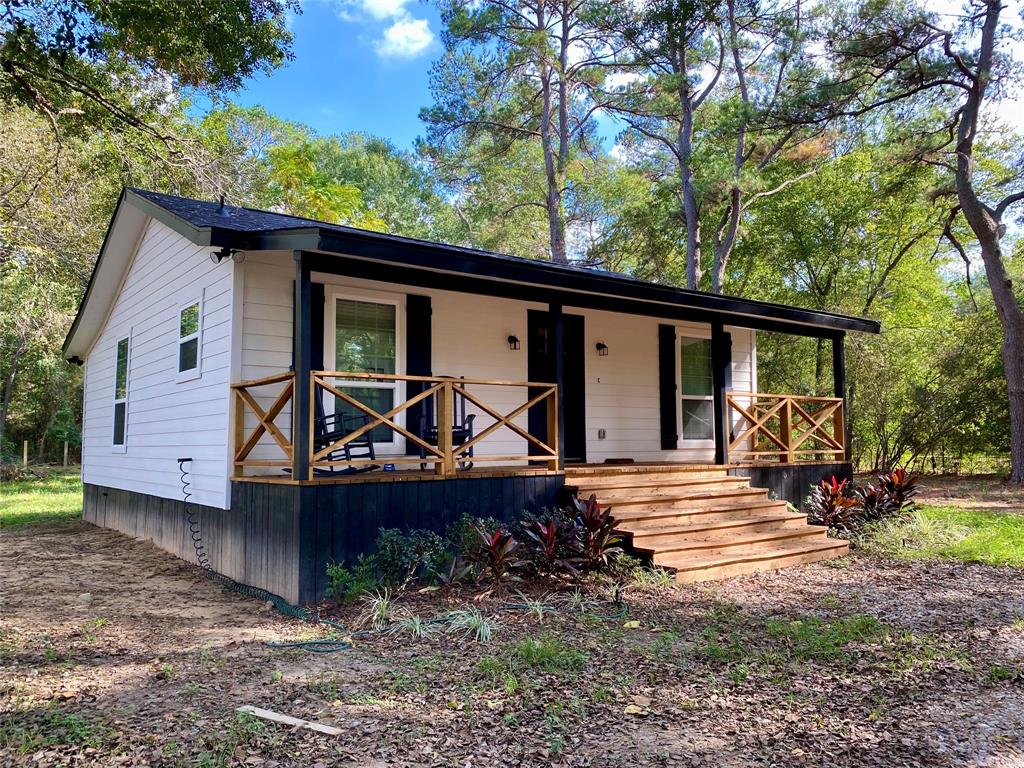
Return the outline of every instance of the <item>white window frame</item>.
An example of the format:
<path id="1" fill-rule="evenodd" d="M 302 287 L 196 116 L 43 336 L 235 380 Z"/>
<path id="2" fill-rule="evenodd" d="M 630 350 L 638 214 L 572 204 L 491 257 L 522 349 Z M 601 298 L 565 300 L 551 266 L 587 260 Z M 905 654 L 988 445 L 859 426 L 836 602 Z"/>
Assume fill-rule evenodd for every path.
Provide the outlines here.
<path id="1" fill-rule="evenodd" d="M 128 417 L 128 404 L 130 392 L 130 374 L 132 355 L 131 331 L 127 335 L 118 337 L 115 341 L 114 348 L 114 356 L 113 399 L 111 413 L 112 417 L 111 430 L 111 452 L 116 453 L 127 453 Z M 125 378 L 125 392 L 122 398 L 117 397 L 117 382 L 118 350 L 122 342 L 127 342 L 127 348 Z M 124 426 L 123 441 L 119 444 L 115 442 L 116 413 L 118 405 L 124 405 Z"/>
<path id="2" fill-rule="evenodd" d="M 199 296 L 179 305 L 176 316 L 175 331 L 176 340 L 175 357 L 176 382 L 184 382 L 201 378 L 202 372 L 202 354 L 203 316 L 203 297 Z M 195 304 L 198 308 L 198 327 L 196 332 L 184 337 L 180 336 L 182 312 Z M 196 367 L 183 371 L 179 370 L 182 345 L 194 339 L 196 340 Z"/>
<path id="3" fill-rule="evenodd" d="M 395 371 L 396 375 L 405 375 L 406 295 L 351 287 L 325 285 L 324 338 L 324 364 L 331 370 L 337 370 L 336 347 L 336 313 L 338 300 L 345 300 L 394 305 L 395 310 Z M 406 385 L 405 381 L 387 382 L 336 379 L 329 382 L 337 388 L 353 387 L 389 389 L 394 390 L 395 407 L 405 401 Z M 407 439 L 391 430 L 391 442 L 374 442 L 375 451 L 384 455 L 405 455 Z M 406 427 L 406 411 L 402 410 L 393 420 L 400 426 Z M 333 396 L 326 394 L 324 401 L 325 411 L 330 412 L 333 408 Z"/>
<path id="4" fill-rule="evenodd" d="M 684 339 L 710 341 L 712 337 L 710 329 L 696 329 L 688 327 L 677 327 L 675 348 L 676 356 L 675 372 L 676 376 L 676 390 L 678 394 L 676 401 L 679 435 L 677 443 L 677 448 L 700 449 L 715 449 L 714 430 L 714 392 L 707 396 L 684 395 L 682 383 L 682 343 Z M 712 404 L 711 418 L 712 426 L 712 436 L 708 438 L 684 438 L 684 421 L 683 400 L 707 401 Z"/>

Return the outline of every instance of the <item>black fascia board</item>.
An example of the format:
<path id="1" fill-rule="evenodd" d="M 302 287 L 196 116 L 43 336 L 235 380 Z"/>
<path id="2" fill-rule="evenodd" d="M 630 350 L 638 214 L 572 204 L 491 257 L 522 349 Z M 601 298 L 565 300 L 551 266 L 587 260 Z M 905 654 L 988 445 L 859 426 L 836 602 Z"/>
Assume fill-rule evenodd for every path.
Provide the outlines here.
<path id="1" fill-rule="evenodd" d="M 315 249 L 342 256 L 346 255 L 408 267 L 532 285 L 540 289 L 536 301 L 563 300 L 550 298 L 556 291 L 568 291 L 573 298 L 587 293 L 615 296 L 642 302 L 657 302 L 660 306 L 720 315 L 726 324 L 755 327 L 755 320 L 778 321 L 786 327 L 808 325 L 819 330 L 815 335 L 829 337 L 835 332 L 856 331 L 870 333 L 880 333 L 880 325 L 877 321 L 692 291 L 648 283 L 626 277 L 589 273 L 574 267 L 561 267 L 545 262 L 534 265 L 525 260 L 477 253 L 470 250 L 374 234 L 340 233 L 320 228 Z M 236 247 L 259 249 L 309 249 L 316 227 L 238 234 L 244 238 Z M 568 304 L 584 306 L 577 297 Z"/>
<path id="2" fill-rule="evenodd" d="M 457 273 L 415 268 L 398 263 L 351 257 L 329 253 L 310 254 L 311 271 L 385 282 L 543 303 L 559 303 L 566 306 L 692 322 L 719 322 L 725 325 L 811 337 L 832 338 L 843 336 L 845 331 L 747 314 L 742 315 L 677 304 L 658 303 L 622 297 L 564 290 L 528 283 L 512 282 Z"/>

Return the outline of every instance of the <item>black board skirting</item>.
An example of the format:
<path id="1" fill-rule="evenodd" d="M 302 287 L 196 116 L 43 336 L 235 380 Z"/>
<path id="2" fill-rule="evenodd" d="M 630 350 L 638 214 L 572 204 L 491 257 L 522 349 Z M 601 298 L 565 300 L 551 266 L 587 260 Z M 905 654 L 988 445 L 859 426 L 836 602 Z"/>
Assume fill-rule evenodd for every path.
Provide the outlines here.
<path id="1" fill-rule="evenodd" d="M 853 472 L 851 463 L 846 462 L 839 463 L 762 465 L 731 468 L 728 474 L 749 477 L 751 487 L 768 488 L 775 498 L 788 501 L 801 511 L 805 511 L 806 499 L 812 487 L 823 479 L 829 479 L 833 476 L 840 480 L 847 479 L 852 482 Z"/>
<path id="2" fill-rule="evenodd" d="M 300 485 L 261 483 L 233 483 L 230 511 L 191 503 L 190 507 L 199 517 L 203 543 L 212 569 L 241 583 L 266 589 L 296 604 L 310 604 L 322 599 L 326 585 L 326 566 L 331 561 L 352 563 L 361 554 L 372 552 L 379 528 L 428 529 L 441 534 L 464 514 L 510 521 L 526 511 L 553 506 L 563 501 L 563 474 L 440 480 Z M 136 492 L 88 484 L 84 488 L 84 517 L 89 522 L 139 538 L 193 563 L 196 559 L 181 500 L 167 499 Z"/>

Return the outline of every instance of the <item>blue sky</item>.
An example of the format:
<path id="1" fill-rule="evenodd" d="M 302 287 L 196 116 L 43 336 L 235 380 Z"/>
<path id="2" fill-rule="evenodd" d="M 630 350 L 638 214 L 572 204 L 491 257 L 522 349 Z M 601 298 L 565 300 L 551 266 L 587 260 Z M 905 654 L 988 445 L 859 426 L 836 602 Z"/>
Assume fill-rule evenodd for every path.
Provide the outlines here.
<path id="1" fill-rule="evenodd" d="M 441 52 L 439 16 L 435 8 L 410 0 L 305 0 L 302 14 L 292 18 L 294 60 L 268 76 L 260 75 L 232 98 L 246 106 L 261 105 L 281 117 L 306 123 L 322 134 L 363 131 L 391 139 L 398 147 L 409 148 L 424 129 L 418 118 L 419 109 L 430 104 L 429 67 Z"/>

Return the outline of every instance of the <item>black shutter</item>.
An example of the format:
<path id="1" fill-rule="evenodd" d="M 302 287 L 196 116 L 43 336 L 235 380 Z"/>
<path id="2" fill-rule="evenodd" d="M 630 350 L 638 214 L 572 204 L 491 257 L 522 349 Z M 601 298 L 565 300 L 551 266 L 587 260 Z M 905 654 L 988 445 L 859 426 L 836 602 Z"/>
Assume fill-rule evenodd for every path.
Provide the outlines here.
<path id="1" fill-rule="evenodd" d="M 432 318 L 431 297 L 411 294 L 406 297 L 406 371 L 407 375 L 428 376 L 432 375 Z M 420 417 L 424 412 L 425 402 L 421 401 L 406 410 L 406 428 L 415 435 L 420 436 Z M 421 382 L 406 382 L 406 397 L 410 398 L 426 389 L 426 384 Z M 407 448 L 407 455 L 419 455 L 419 447 L 411 443 Z"/>
<path id="2" fill-rule="evenodd" d="M 671 325 L 659 325 L 658 338 L 659 360 L 659 389 L 661 440 L 662 450 L 675 450 L 678 446 L 676 366 L 676 334 L 675 327 Z"/>

